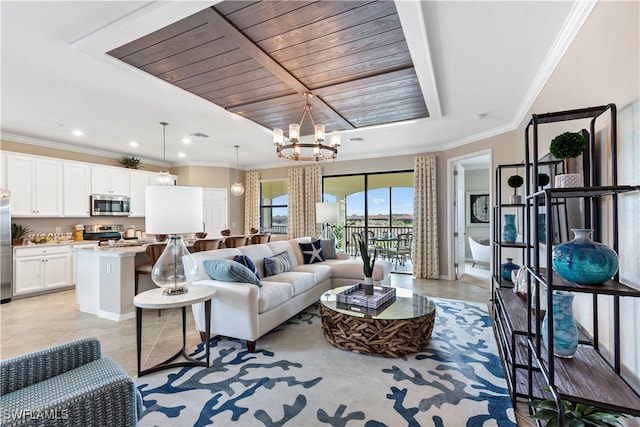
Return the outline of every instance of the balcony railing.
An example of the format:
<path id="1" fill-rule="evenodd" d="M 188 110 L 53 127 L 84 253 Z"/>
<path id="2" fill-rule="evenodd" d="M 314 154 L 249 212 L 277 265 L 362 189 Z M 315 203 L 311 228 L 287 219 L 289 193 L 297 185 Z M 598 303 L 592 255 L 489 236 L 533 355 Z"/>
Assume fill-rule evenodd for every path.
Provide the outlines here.
<path id="1" fill-rule="evenodd" d="M 366 229 L 375 237 L 380 238 L 387 236 L 397 236 L 400 234 L 411 233 L 414 227 L 410 226 L 370 226 Z M 367 235 L 364 226 L 344 226 L 344 237 L 343 246 L 348 254 L 355 255 L 356 249 L 352 236 L 354 232 L 361 233 L 363 237 Z"/>

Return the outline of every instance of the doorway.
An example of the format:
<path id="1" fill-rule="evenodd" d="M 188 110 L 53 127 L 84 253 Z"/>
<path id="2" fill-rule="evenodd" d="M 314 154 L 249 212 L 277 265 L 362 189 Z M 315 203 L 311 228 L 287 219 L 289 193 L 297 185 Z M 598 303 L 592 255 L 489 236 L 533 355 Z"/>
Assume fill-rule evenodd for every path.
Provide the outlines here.
<path id="1" fill-rule="evenodd" d="M 491 211 L 490 206 L 492 182 L 491 165 L 491 150 L 482 151 L 451 159 L 448 162 L 448 199 L 452 212 L 448 220 L 448 239 L 450 251 L 449 258 L 450 279 L 458 280 L 466 273 L 465 263 L 473 260 L 468 240 L 470 236 L 481 238 L 490 238 L 491 222 Z M 484 215 L 472 215 L 474 207 L 471 203 L 476 201 L 483 201 Z M 485 264 L 478 268 L 487 268 L 490 266 Z"/>
<path id="2" fill-rule="evenodd" d="M 226 188 L 219 189 L 213 188 L 205 188 L 203 191 L 203 224 L 204 230 L 208 233 L 208 237 L 212 238 L 221 236 L 221 231 L 227 228 L 228 221 L 227 190 Z"/>

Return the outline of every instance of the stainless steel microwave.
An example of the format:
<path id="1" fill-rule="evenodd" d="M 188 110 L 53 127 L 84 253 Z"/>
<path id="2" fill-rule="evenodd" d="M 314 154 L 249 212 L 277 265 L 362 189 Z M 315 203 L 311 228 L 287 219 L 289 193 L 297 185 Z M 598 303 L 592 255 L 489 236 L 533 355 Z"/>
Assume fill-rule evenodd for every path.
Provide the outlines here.
<path id="1" fill-rule="evenodd" d="M 130 212 L 130 199 L 128 196 L 110 195 L 91 195 L 90 199 L 91 211 L 91 216 L 129 216 Z"/>

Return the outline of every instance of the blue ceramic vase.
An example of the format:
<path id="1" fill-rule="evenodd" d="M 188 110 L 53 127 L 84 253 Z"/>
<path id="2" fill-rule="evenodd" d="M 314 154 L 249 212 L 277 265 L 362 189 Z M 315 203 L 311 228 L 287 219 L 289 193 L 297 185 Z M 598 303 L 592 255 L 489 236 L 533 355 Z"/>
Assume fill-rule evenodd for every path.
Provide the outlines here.
<path id="1" fill-rule="evenodd" d="M 502 233 L 501 237 L 503 242 L 508 243 L 515 243 L 517 235 L 517 230 L 515 224 L 515 214 L 503 214 L 503 222 Z"/>
<path id="2" fill-rule="evenodd" d="M 574 296 L 572 293 L 561 291 L 554 291 L 552 307 L 553 315 L 553 354 L 558 357 L 569 358 L 573 357 L 577 349 L 578 343 L 578 332 L 576 323 L 573 317 L 572 306 Z M 548 312 L 544 318 L 542 324 L 541 336 L 546 345 L 549 345 L 548 332 Z"/>
<path id="3" fill-rule="evenodd" d="M 612 278 L 616 273 L 618 269 L 618 256 L 612 249 L 600 243 L 590 240 L 591 229 L 575 229 L 573 231 L 575 236 L 574 240 L 559 245 L 554 248 L 552 254 L 552 261 L 553 269 L 564 279 L 580 284 L 588 285 L 601 284 Z"/>
<path id="4" fill-rule="evenodd" d="M 511 283 L 511 272 L 520 268 L 520 266 L 512 262 L 514 260 L 511 258 L 506 258 L 507 262 L 501 264 L 501 276 L 503 280 L 510 281 Z"/>

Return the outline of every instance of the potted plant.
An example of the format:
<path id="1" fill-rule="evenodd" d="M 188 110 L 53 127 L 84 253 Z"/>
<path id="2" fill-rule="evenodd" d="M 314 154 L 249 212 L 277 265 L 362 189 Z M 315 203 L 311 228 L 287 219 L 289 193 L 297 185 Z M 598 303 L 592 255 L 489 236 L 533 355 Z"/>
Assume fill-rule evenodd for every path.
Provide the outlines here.
<path id="1" fill-rule="evenodd" d="M 20 224 L 12 223 L 11 226 L 11 231 L 12 245 L 17 246 L 23 245 L 24 237 L 31 232 L 30 227 L 21 225 Z"/>
<path id="2" fill-rule="evenodd" d="M 538 176 L 538 187 L 541 189 L 546 186 L 550 182 L 550 178 L 548 174 L 544 173 L 539 173 Z"/>
<path id="3" fill-rule="evenodd" d="M 517 194 L 517 188 L 521 187 L 524 182 L 523 178 L 519 175 L 513 175 L 508 178 L 507 184 L 514 189 L 514 193 L 511 197 L 510 204 L 521 204 L 521 196 Z"/>
<path id="4" fill-rule="evenodd" d="M 357 242 L 363 263 L 364 283 L 363 287 L 365 295 L 373 295 L 373 273 L 376 259 L 377 255 L 377 249 L 374 249 L 373 256 L 372 258 L 369 253 L 369 249 L 367 243 L 364 239 L 360 237 Z"/>
<path id="5" fill-rule="evenodd" d="M 555 137 L 551 142 L 549 149 L 554 158 L 561 160 L 565 160 L 566 174 L 560 174 L 555 176 L 555 188 L 561 188 L 578 187 L 583 185 L 580 174 L 569 173 L 569 159 L 578 157 L 584 152 L 586 145 L 586 140 L 582 133 L 572 132 L 565 132 Z"/>
<path id="6" fill-rule="evenodd" d="M 575 403 L 565 400 L 561 400 L 564 412 L 564 425 L 581 425 L 604 426 L 616 426 L 621 424 L 618 418 L 622 417 L 627 418 L 624 414 L 579 403 Z M 546 421 L 546 427 L 559 427 L 558 414 L 558 410 L 555 400 L 551 399 L 545 400 L 534 400 L 529 402 L 528 405 L 536 410 L 531 417 L 538 420 Z"/>
<path id="7" fill-rule="evenodd" d="M 140 169 L 141 168 L 140 164 L 141 160 L 140 159 L 133 156 L 130 157 L 124 156 L 118 162 L 126 168 L 136 169 Z"/>

